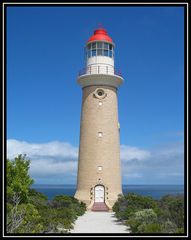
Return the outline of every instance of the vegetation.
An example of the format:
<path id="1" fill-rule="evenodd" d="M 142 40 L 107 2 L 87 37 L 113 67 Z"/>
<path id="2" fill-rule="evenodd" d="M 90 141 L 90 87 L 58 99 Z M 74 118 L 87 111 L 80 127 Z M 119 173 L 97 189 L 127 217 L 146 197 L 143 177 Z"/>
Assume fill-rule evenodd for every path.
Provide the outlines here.
<path id="1" fill-rule="evenodd" d="M 7 188 L 6 186 L 7 194 L 7 223 L 6 225 L 8 233 L 62 233 L 69 232 L 69 230 L 73 228 L 73 224 L 77 217 L 84 214 L 86 210 L 85 204 L 79 201 L 73 197 L 62 195 L 57 196 L 52 200 L 48 200 L 44 194 L 40 193 L 35 190 L 30 188 L 34 181 L 30 177 L 28 172 L 30 164 L 30 161 L 26 159 L 26 155 L 20 155 L 13 160 L 14 161 L 7 160 L 7 169 L 6 167 L 7 175 Z"/>
<path id="2" fill-rule="evenodd" d="M 30 188 L 34 181 L 29 174 L 30 161 L 26 157 L 25 155 L 20 155 L 13 160 L 14 161 L 7 160 L 6 169 L 7 184 L 6 188 L 7 194 L 7 207 L 6 227 L 8 233 L 66 233 L 73 228 L 73 224 L 77 217 L 83 215 L 86 210 L 85 204 L 70 196 L 61 195 L 57 196 L 52 200 L 48 200 L 45 195 Z M 184 200 L 182 195 L 178 195 L 174 196 L 170 195 L 166 195 L 159 200 L 156 200 L 151 197 L 138 195 L 130 192 L 128 195 L 120 196 L 117 202 L 114 204 L 113 209 L 117 218 L 124 221 L 131 229 L 132 233 L 184 233 Z"/>
<path id="3" fill-rule="evenodd" d="M 14 161 L 7 160 L 7 167 L 6 171 L 7 171 L 6 177 L 7 183 L 7 201 L 11 203 L 15 203 L 14 202 L 19 196 L 19 200 L 23 202 L 27 202 L 28 198 L 29 188 L 32 184 L 34 181 L 30 177 L 28 172 L 29 168 L 30 162 L 29 160 L 26 160 L 26 155 L 20 155 L 14 159 Z"/>
<path id="4" fill-rule="evenodd" d="M 167 195 L 163 197 L 159 200 L 156 200 L 151 197 L 147 196 L 142 196 L 132 193 L 128 193 L 130 194 L 124 196 L 120 196 L 117 202 L 114 204 L 113 209 L 117 218 L 124 221 L 131 229 L 132 233 L 184 233 L 184 200 L 182 195 Z"/>

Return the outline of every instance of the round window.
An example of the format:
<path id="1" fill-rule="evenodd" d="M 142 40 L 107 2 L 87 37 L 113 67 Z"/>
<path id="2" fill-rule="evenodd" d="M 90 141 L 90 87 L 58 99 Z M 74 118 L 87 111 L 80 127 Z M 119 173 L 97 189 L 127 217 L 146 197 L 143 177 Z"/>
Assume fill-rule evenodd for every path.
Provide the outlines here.
<path id="1" fill-rule="evenodd" d="M 100 97 L 101 96 L 104 94 L 103 90 L 98 90 L 97 93 Z"/>
<path id="2" fill-rule="evenodd" d="M 104 90 L 102 89 L 98 89 L 94 92 L 94 96 L 99 99 L 102 99 L 106 97 L 106 94 Z"/>

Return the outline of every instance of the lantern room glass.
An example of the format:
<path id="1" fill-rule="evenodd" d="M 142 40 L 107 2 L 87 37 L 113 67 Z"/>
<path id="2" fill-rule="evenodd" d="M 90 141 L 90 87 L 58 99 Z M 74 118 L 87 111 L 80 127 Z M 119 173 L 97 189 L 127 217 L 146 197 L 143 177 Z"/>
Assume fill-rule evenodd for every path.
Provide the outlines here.
<path id="1" fill-rule="evenodd" d="M 86 54 L 87 58 L 93 57 L 96 56 L 104 56 L 112 58 L 114 58 L 114 46 L 110 43 L 99 41 L 95 42 L 93 42 L 88 44 L 86 48 Z"/>

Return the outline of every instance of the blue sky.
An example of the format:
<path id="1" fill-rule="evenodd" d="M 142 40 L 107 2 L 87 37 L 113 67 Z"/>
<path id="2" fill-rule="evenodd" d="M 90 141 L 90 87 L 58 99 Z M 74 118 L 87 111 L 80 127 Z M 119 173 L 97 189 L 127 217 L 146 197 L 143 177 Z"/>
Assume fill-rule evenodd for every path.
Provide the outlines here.
<path id="1" fill-rule="evenodd" d="M 78 71 L 84 67 L 84 47 L 86 42 L 100 22 L 104 26 L 115 43 L 115 67 L 121 70 L 125 81 L 118 91 L 119 109 L 119 118 L 121 130 L 121 155 L 123 184 L 161 184 L 183 184 L 183 155 L 184 101 L 184 20 L 182 7 L 8 7 L 7 16 L 7 125 L 8 157 L 13 157 L 19 153 L 27 153 L 31 161 L 31 174 L 37 183 L 76 183 L 76 178 L 80 125 L 80 118 L 82 91 L 76 82 Z"/>

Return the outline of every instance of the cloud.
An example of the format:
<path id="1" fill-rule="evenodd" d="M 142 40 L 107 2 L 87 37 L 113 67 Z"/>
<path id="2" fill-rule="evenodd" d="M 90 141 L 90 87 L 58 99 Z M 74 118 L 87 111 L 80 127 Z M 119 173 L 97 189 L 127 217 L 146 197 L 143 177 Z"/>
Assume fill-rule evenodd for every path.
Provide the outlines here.
<path id="1" fill-rule="evenodd" d="M 184 151 L 184 147 L 182 142 L 172 143 L 154 147 L 151 149 L 142 149 L 138 147 L 125 145 L 121 145 L 121 159 L 123 183 L 126 184 L 161 184 L 165 183 L 174 184 L 183 182 Z M 31 177 L 35 179 L 37 183 L 76 183 L 77 171 L 78 148 L 66 142 L 53 141 L 46 143 L 31 143 L 24 141 L 20 141 L 13 139 L 9 139 L 7 142 L 7 155 L 11 160 L 19 154 L 26 154 L 31 161 L 30 170 Z"/>
<path id="2" fill-rule="evenodd" d="M 55 176 L 60 177 L 64 174 L 65 175 L 73 173 L 77 171 L 77 162 L 71 161 L 73 162 L 67 162 L 69 161 L 63 162 L 65 161 L 56 163 L 52 161 L 48 161 L 45 159 L 37 161 L 32 161 L 31 164 L 31 170 L 30 172 L 32 176 L 39 177 L 45 177 L 49 176 L 50 177 Z"/>
<path id="3" fill-rule="evenodd" d="M 122 165 L 123 181 L 129 184 L 141 183 L 142 184 L 182 184 L 184 177 L 184 146 L 182 142 L 175 143 L 170 143 L 165 145 L 157 146 L 151 149 L 148 154 L 144 157 L 144 153 L 141 159 L 132 159 L 131 161 L 125 162 L 122 161 Z"/>
<path id="4" fill-rule="evenodd" d="M 77 171 L 77 166 L 78 148 L 73 146 L 69 143 L 56 141 L 45 143 L 29 143 L 25 141 L 20 141 L 13 139 L 8 139 L 7 142 L 7 154 L 8 158 L 12 159 L 19 154 L 26 154 L 31 161 L 30 168 L 30 173 L 31 177 L 35 179 L 37 183 L 42 181 L 55 183 L 59 178 L 59 182 L 66 183 L 70 181 L 74 182 Z"/>
<path id="5" fill-rule="evenodd" d="M 13 139 L 9 139 L 8 142 L 8 155 L 10 158 L 14 158 L 16 156 L 21 153 L 24 154 L 25 152 L 28 156 L 33 157 L 41 156 L 56 157 L 65 158 L 76 159 L 78 155 L 78 148 L 74 147 L 70 144 L 64 142 L 64 143 L 57 141 L 46 143 L 37 144 L 25 142 L 26 141 L 20 141 Z"/>
<path id="6" fill-rule="evenodd" d="M 125 162 L 125 161 L 129 161 L 135 159 L 143 160 L 149 158 L 150 156 L 150 152 L 146 150 L 140 149 L 136 147 L 127 146 L 125 145 L 121 145 L 121 153 L 120 151 L 121 160 Z"/>

